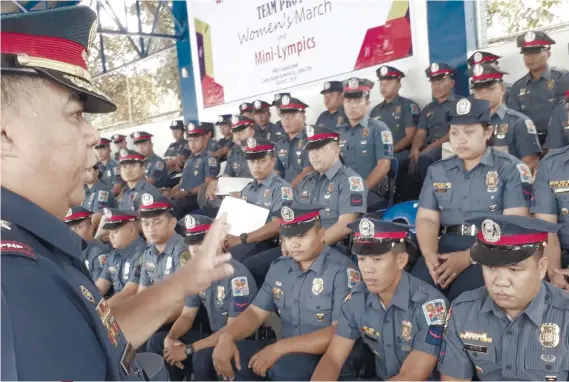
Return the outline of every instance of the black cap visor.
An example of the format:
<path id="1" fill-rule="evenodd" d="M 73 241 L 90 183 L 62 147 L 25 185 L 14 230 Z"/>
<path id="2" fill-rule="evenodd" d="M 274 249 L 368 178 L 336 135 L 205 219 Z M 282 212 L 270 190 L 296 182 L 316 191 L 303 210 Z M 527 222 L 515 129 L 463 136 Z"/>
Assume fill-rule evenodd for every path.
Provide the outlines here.
<path id="1" fill-rule="evenodd" d="M 497 83 L 501 83 L 504 81 L 501 79 L 488 79 L 488 80 L 473 82 L 472 80 L 470 87 L 473 89 L 479 89 L 491 87 L 493 85 Z"/>
<path id="2" fill-rule="evenodd" d="M 329 143 L 332 142 L 338 142 L 338 139 L 332 138 L 326 138 L 324 139 L 313 141 L 308 141 L 305 146 L 306 151 L 307 150 L 316 150 L 325 146 Z"/>
<path id="3" fill-rule="evenodd" d="M 197 233 L 186 233 L 186 236 L 184 237 L 184 241 L 186 245 L 197 245 L 202 243 L 205 237 L 206 232 L 201 232 Z"/>
<path id="4" fill-rule="evenodd" d="M 293 236 L 302 235 L 309 231 L 315 225 L 316 221 L 321 220 L 318 218 L 305 222 L 297 223 L 289 225 L 281 224 L 279 232 L 280 236 L 289 237 Z"/>
<path id="5" fill-rule="evenodd" d="M 519 263 L 531 256 L 541 247 L 541 244 L 513 245 L 511 246 L 494 246 L 483 243 L 477 239 L 470 250 L 472 260 L 482 265 L 493 267 L 507 266 Z"/>
<path id="6" fill-rule="evenodd" d="M 361 242 L 355 241 L 352 247 L 352 254 L 359 256 L 378 256 L 383 255 L 391 251 L 395 245 L 399 244 L 399 242 Z"/>
<path id="7" fill-rule="evenodd" d="M 357 99 L 362 98 L 370 94 L 369 93 L 369 92 L 359 90 L 361 91 L 348 91 L 344 92 L 344 98 L 349 99 Z"/>

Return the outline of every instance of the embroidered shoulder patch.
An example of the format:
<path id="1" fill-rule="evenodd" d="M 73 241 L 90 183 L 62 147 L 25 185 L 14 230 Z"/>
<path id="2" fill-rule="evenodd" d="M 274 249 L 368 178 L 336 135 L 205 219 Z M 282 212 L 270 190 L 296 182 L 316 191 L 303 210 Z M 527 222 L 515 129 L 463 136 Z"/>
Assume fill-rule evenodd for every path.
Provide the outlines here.
<path id="1" fill-rule="evenodd" d="M 526 120 L 525 121 L 525 125 L 526 123 L 527 130 L 529 134 L 537 134 L 536 128 L 532 120 L 528 119 Z"/>
<path id="2" fill-rule="evenodd" d="M 281 196 L 283 200 L 292 201 L 293 199 L 293 193 L 291 188 L 289 187 L 282 187 L 281 190 Z"/>
<path id="3" fill-rule="evenodd" d="M 160 161 L 158 161 L 156 165 L 156 169 L 158 170 L 162 170 L 164 167 L 164 163 Z"/>
<path id="4" fill-rule="evenodd" d="M 106 191 L 99 191 L 98 194 L 97 200 L 100 202 L 106 202 L 108 201 L 109 193 Z"/>
<path id="5" fill-rule="evenodd" d="M 36 260 L 36 255 L 33 249 L 29 245 L 22 243 L 18 241 L 8 240 L 0 240 L 0 253 L 3 255 L 11 254 L 24 255 L 24 256 Z"/>
<path id="6" fill-rule="evenodd" d="M 424 303 L 422 307 L 424 315 L 428 325 L 445 325 L 447 313 L 446 308 L 446 304 L 444 299 L 435 299 Z"/>
<path id="7" fill-rule="evenodd" d="M 348 177 L 349 182 L 350 186 L 350 191 L 357 192 L 362 192 L 364 191 L 364 187 L 362 178 L 358 176 L 354 176 L 352 177 Z"/>
<path id="8" fill-rule="evenodd" d="M 249 288 L 248 281 L 247 277 L 241 276 L 243 277 L 237 277 L 232 279 L 231 282 L 232 293 L 234 297 L 244 296 L 248 296 L 249 294 Z"/>
<path id="9" fill-rule="evenodd" d="M 360 273 L 357 270 L 353 268 L 347 268 L 348 283 L 348 287 L 351 288 L 361 281 Z"/>

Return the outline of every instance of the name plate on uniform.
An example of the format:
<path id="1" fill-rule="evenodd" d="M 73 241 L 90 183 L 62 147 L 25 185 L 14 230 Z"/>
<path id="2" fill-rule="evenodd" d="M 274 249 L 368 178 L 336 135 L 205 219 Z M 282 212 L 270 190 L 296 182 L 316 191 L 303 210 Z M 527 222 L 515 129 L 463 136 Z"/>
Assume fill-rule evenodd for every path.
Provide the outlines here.
<path id="1" fill-rule="evenodd" d="M 241 192 L 245 186 L 254 180 L 250 178 L 248 178 L 219 177 L 216 190 L 216 195 L 228 195 L 234 192 Z"/>

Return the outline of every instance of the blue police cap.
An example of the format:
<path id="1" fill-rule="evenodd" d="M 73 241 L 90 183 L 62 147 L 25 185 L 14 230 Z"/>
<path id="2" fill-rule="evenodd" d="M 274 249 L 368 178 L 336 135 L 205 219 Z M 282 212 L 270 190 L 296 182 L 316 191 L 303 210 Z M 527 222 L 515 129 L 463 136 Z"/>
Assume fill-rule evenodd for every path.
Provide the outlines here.
<path id="1" fill-rule="evenodd" d="M 369 95 L 371 89 L 373 88 L 374 84 L 373 82 L 367 79 L 354 77 L 347 80 L 343 81 L 344 93 L 344 97 L 350 99 L 362 98 Z"/>
<path id="2" fill-rule="evenodd" d="M 518 36 L 516 40 L 517 41 L 517 45 L 520 49 L 520 53 L 524 53 L 539 52 L 545 50 L 549 50 L 551 46 L 556 42 L 548 36 L 545 32 L 541 31 L 529 31 Z"/>
<path id="3" fill-rule="evenodd" d="M 246 145 L 244 146 L 245 154 L 246 159 L 251 160 L 263 158 L 266 154 L 270 152 L 274 152 L 274 144 L 268 140 L 261 138 L 257 138 L 251 137 L 246 140 Z"/>
<path id="4" fill-rule="evenodd" d="M 170 129 L 175 130 L 180 130 L 184 131 L 185 129 L 183 120 L 176 120 L 171 122 Z"/>
<path id="5" fill-rule="evenodd" d="M 267 111 L 270 109 L 271 105 L 271 104 L 261 100 L 257 100 L 253 102 L 254 111 L 256 112 Z"/>
<path id="6" fill-rule="evenodd" d="M 475 51 L 467 60 L 467 62 L 471 67 L 477 64 L 481 64 L 488 63 L 488 64 L 495 63 L 502 57 L 489 52 L 481 51 Z"/>
<path id="7" fill-rule="evenodd" d="M 341 81 L 328 81 L 323 84 L 323 89 L 320 93 L 320 94 L 324 94 L 332 92 L 343 92 L 343 85 Z"/>
<path id="8" fill-rule="evenodd" d="M 94 113 L 103 113 L 114 112 L 118 107 L 100 90 L 93 85 L 87 62 L 90 46 L 94 39 L 97 26 L 97 18 L 95 12 L 87 6 L 72 6 L 24 13 L 2 14 L 1 19 L 1 73 L 12 72 L 24 74 L 38 74 L 45 78 L 57 82 L 66 87 L 80 92 L 83 96 L 85 112 Z"/>
<path id="9" fill-rule="evenodd" d="M 309 106 L 297 98 L 292 97 L 288 95 L 283 95 L 280 100 L 278 106 L 280 113 L 292 112 L 291 113 L 297 112 L 301 112 L 305 111 Z"/>
<path id="10" fill-rule="evenodd" d="M 121 134 L 114 134 L 111 138 L 114 144 L 118 143 L 123 142 L 126 138 L 126 136 Z"/>
<path id="11" fill-rule="evenodd" d="M 382 66 L 376 70 L 376 74 L 378 78 L 379 79 L 400 79 L 405 77 L 405 74 L 401 71 L 396 68 L 391 66 L 384 65 Z"/>
<path id="12" fill-rule="evenodd" d="M 106 219 L 102 229 L 111 230 L 117 229 L 128 222 L 132 222 L 137 220 L 137 213 L 131 210 L 123 210 L 112 208 L 106 208 L 102 210 Z"/>
<path id="13" fill-rule="evenodd" d="M 161 214 L 167 212 L 172 212 L 174 205 L 171 199 L 163 195 L 159 192 L 152 190 L 154 191 L 148 191 L 138 195 L 135 199 L 133 203 L 136 210 L 138 210 L 139 217 L 153 217 Z"/>
<path id="14" fill-rule="evenodd" d="M 130 134 L 131 139 L 132 139 L 135 144 L 150 140 L 153 136 L 153 135 L 147 132 L 143 131 L 137 131 Z"/>
<path id="15" fill-rule="evenodd" d="M 475 64 L 472 68 L 467 71 L 467 75 L 471 78 L 471 88 L 482 88 L 490 86 L 497 82 L 502 82 L 505 74 L 508 74 L 502 71 L 492 64 L 488 63 L 484 64 Z"/>
<path id="16" fill-rule="evenodd" d="M 135 162 L 139 163 L 143 163 L 145 159 L 143 155 L 136 151 L 128 149 L 121 149 L 119 152 L 119 164 L 126 163 L 131 163 Z"/>
<path id="17" fill-rule="evenodd" d="M 468 223 L 477 225 L 479 229 L 476 240 L 471 249 L 471 259 L 483 265 L 495 267 L 500 266 L 506 266 L 518 263 L 533 255 L 537 250 L 545 245 L 549 233 L 556 233 L 562 226 L 532 217 L 507 215 L 487 215 L 469 219 Z"/>
<path id="18" fill-rule="evenodd" d="M 178 225 L 184 229 L 185 235 L 185 243 L 189 245 L 194 244 L 198 244 L 202 242 L 207 232 L 210 228 L 214 220 L 206 216 L 194 214 L 188 214 L 183 218 L 178 221 Z"/>
<path id="19" fill-rule="evenodd" d="M 218 126 L 223 124 L 230 125 L 231 125 L 231 122 L 232 114 L 226 114 L 222 115 L 219 115 L 218 118 L 217 122 L 214 124 Z"/>
<path id="20" fill-rule="evenodd" d="M 205 122 L 199 123 L 189 122 L 188 125 L 186 135 L 191 136 L 206 135 L 209 130 L 214 128 L 212 123 Z"/>
<path id="21" fill-rule="evenodd" d="M 324 146 L 330 142 L 334 141 L 339 142 L 339 135 L 323 126 L 318 126 L 306 125 L 305 130 L 306 128 L 307 142 L 305 148 L 307 150 L 312 150 L 320 148 Z"/>
<path id="22" fill-rule="evenodd" d="M 425 71 L 427 77 L 431 80 L 436 80 L 444 78 L 445 76 L 449 76 L 453 78 L 455 74 L 453 69 L 448 64 L 444 63 L 432 63 Z"/>
<path id="23" fill-rule="evenodd" d="M 281 100 L 283 96 L 287 96 L 289 97 L 292 95 L 289 93 L 276 93 L 274 96 L 274 101 L 273 99 L 272 106 L 274 106 L 279 107 Z"/>
<path id="24" fill-rule="evenodd" d="M 476 99 L 472 97 L 467 98 L 463 98 L 458 101 L 455 106 L 450 112 L 449 118 L 450 116 L 449 125 L 469 125 L 481 123 L 482 124 L 490 124 L 490 105 L 488 101 Z"/>
<path id="25" fill-rule="evenodd" d="M 237 131 L 235 132 L 241 131 L 248 127 L 254 127 L 256 122 L 250 118 L 247 117 L 242 115 L 233 115 L 231 118 L 231 125 L 232 131 Z"/>
<path id="26" fill-rule="evenodd" d="M 254 110 L 254 108 L 253 103 L 243 102 L 239 107 L 240 113 L 249 112 L 253 112 Z"/>
<path id="27" fill-rule="evenodd" d="M 96 149 L 108 146 L 110 146 L 111 141 L 109 139 L 102 137 L 100 140 L 94 147 Z"/>
<path id="28" fill-rule="evenodd" d="M 78 223 L 86 219 L 90 219 L 93 214 L 93 212 L 84 208 L 81 206 L 76 206 L 69 209 L 64 219 L 64 222 L 69 225 L 73 225 Z"/>
<path id="29" fill-rule="evenodd" d="M 386 254 L 393 249 L 396 245 L 404 243 L 410 240 L 409 233 L 409 226 L 403 224 L 384 221 L 369 217 L 365 217 L 347 225 L 354 233 L 354 241 L 352 251 L 353 255 L 367 255 L 374 256 Z"/>
<path id="30" fill-rule="evenodd" d="M 309 204 L 305 204 L 294 202 L 289 206 L 283 206 L 280 211 L 280 235 L 285 237 L 290 236 L 294 236 L 303 234 L 310 230 L 315 225 L 317 221 L 320 221 L 320 214 L 319 212 L 323 207 L 319 205 Z"/>

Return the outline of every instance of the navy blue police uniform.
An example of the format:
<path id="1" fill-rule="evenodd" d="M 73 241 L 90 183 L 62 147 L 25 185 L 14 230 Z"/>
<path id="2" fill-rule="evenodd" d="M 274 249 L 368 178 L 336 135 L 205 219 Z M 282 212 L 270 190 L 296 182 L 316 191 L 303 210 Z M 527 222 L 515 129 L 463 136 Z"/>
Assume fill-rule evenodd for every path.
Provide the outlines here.
<path id="1" fill-rule="evenodd" d="M 226 147 L 230 150 L 233 148 L 234 144 L 233 139 L 231 134 L 226 137 L 222 137 L 218 142 L 218 149 Z M 218 116 L 218 121 L 214 124 L 217 126 L 226 125 L 231 128 L 231 120 L 232 114 L 226 114 Z M 227 159 L 227 155 L 218 158 L 219 161 L 223 161 Z"/>
<path id="2" fill-rule="evenodd" d="M 99 179 L 93 185 L 84 184 L 85 198 L 80 206 L 94 213 L 100 213 L 103 208 L 114 208 L 116 205 L 116 200 L 111 188 L 107 184 L 102 182 L 101 177 L 102 171 L 100 162 L 93 167 L 99 171 Z"/>
<path id="3" fill-rule="evenodd" d="M 118 209 L 124 210 L 128 209 L 135 210 L 134 201 L 142 192 L 159 192 L 155 186 L 147 182 L 143 176 L 133 187 L 129 187 L 127 183 L 119 196 L 118 205 Z M 144 156 L 133 150 L 121 149 L 120 151 L 119 164 L 126 164 L 139 163 L 141 166 L 144 162 Z"/>
<path id="4" fill-rule="evenodd" d="M 191 152 L 188 147 L 188 141 L 182 137 L 182 138 L 170 144 L 164 154 L 164 158 L 175 158 L 179 156 L 183 156 L 183 159 L 187 159 L 187 158 Z M 184 132 L 185 130 L 184 122 L 181 120 L 171 121 L 170 130 L 179 130 Z"/>
<path id="5" fill-rule="evenodd" d="M 341 105 L 338 109 L 334 111 L 326 110 L 321 113 L 316 120 L 315 127 L 323 127 L 328 129 L 332 131 L 337 131 L 347 120 L 347 119 L 343 105 Z M 324 83 L 323 90 L 319 93 L 323 95 L 336 92 L 342 95 L 343 91 L 343 85 L 341 81 L 329 81 Z"/>
<path id="6" fill-rule="evenodd" d="M 549 122 L 547 134 L 547 139 L 544 147 L 548 149 L 552 149 L 564 147 L 569 145 L 569 90 L 567 90 L 564 95 L 564 99 L 558 103 L 553 111 L 553 113 Z"/>
<path id="7" fill-rule="evenodd" d="M 18 380 L 123 380 L 143 375 L 134 361 L 136 350 L 129 344 L 105 301 L 98 292 L 83 263 L 84 242 L 59 219 L 20 195 L 1 188 L 1 225 L 2 243 L 1 247 L 2 341 L 2 377 Z M 1 62 L 2 75 L 13 73 L 24 75 L 37 75 L 81 94 L 85 113 L 114 112 L 117 106 L 91 83 L 84 57 L 89 48 L 89 33 L 96 24 L 96 13 L 85 5 L 25 13 L 14 13 L 1 16 L 2 29 Z"/>
<path id="8" fill-rule="evenodd" d="M 168 173 L 168 169 L 165 161 L 153 152 L 145 158 L 145 168 L 146 176 L 154 180 L 154 186 L 158 188 L 166 187 L 169 178 Z M 144 142 L 151 141 L 153 135 L 143 131 L 132 132 L 130 136 L 134 144 L 139 144 Z"/>
<path id="9" fill-rule="evenodd" d="M 463 161 L 455 156 L 438 161 L 430 167 L 422 189 L 418 207 L 440 212 L 440 224 L 443 228 L 443 233 L 439 240 L 437 253 L 444 254 L 467 250 L 473 243 L 476 230 L 473 225 L 466 223 L 468 219 L 482 213 L 502 214 L 505 209 L 529 207 L 533 177 L 528 166 L 513 156 L 491 148 L 487 148 L 478 165 L 469 171 L 465 169 Z M 490 122 L 490 107 L 487 101 L 464 98 L 458 101 L 450 116 L 450 123 L 463 125 L 484 124 Z M 444 292 L 452 302 L 461 292 L 483 286 L 483 281 L 480 266 L 472 263 L 458 276 Z M 434 284 L 426 266 L 425 257 L 420 257 L 411 274 L 432 285 Z M 419 227 L 417 228 L 438 232 L 440 227 Z"/>
<path id="10" fill-rule="evenodd" d="M 273 123 L 269 121 L 267 125 L 263 126 L 257 125 L 256 128 L 255 135 L 256 137 L 268 140 L 274 143 L 284 132 L 282 125 L 278 126 Z M 260 100 L 256 100 L 253 104 L 253 109 L 255 114 L 260 113 L 266 113 L 270 111 L 271 104 Z"/>
<path id="11" fill-rule="evenodd" d="M 447 320 L 438 366 L 440 373 L 450 379 L 476 380 L 527 380 L 564 381 L 569 379 L 569 336 L 565 335 L 569 322 L 569 294 L 547 282 L 534 278 L 528 287 L 537 292 L 527 306 L 514 317 L 510 317 L 501 306 L 510 302 L 495 302 L 489 286 L 465 292 L 452 303 Z M 505 267 L 514 267 L 544 248 L 549 233 L 554 233 L 559 229 L 559 225 L 524 216 L 487 215 L 476 220 L 476 224 L 481 230 L 471 250 L 472 260 L 492 270 Z M 502 277 L 500 282 L 506 292 L 509 288 L 506 277 Z M 494 291 L 501 287 L 495 280 Z"/>
<path id="12" fill-rule="evenodd" d="M 563 98 L 564 91 L 568 89 L 569 83 L 569 77 L 567 69 L 556 68 L 547 66 L 539 78 L 534 79 L 529 72 L 513 84 L 507 105 L 510 108 L 520 112 L 526 115 L 535 123 L 540 141 L 543 145 L 547 136 L 547 130 L 550 118 L 555 107 Z M 529 31 L 517 37 L 516 42 L 521 54 L 535 54 L 544 51 L 548 51 L 555 42 L 545 32 L 539 31 Z"/>
<path id="13" fill-rule="evenodd" d="M 111 138 L 112 142 L 117 146 L 121 143 L 125 141 L 127 137 L 125 135 L 119 134 L 115 134 L 111 136 Z M 118 163 L 120 155 L 120 150 L 117 150 L 114 155 L 114 160 Z"/>
<path id="14" fill-rule="evenodd" d="M 109 159 L 106 164 L 101 161 L 99 163 L 99 168 L 101 172 L 101 181 L 109 187 L 113 187 L 116 183 L 123 184 L 125 183 L 121 179 L 119 166 L 116 160 Z M 99 142 L 95 145 L 95 149 L 107 147 L 111 148 L 110 147 L 111 141 L 106 138 L 101 138 Z"/>

